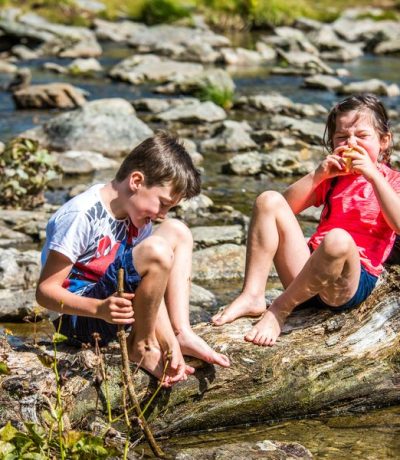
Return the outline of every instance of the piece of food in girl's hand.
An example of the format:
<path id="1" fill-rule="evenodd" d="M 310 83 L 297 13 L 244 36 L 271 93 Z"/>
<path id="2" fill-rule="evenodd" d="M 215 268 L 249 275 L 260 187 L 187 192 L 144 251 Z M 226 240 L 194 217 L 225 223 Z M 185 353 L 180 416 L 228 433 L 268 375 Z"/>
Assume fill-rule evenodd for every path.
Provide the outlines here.
<path id="1" fill-rule="evenodd" d="M 352 169 L 352 158 L 347 155 L 355 150 L 352 148 L 349 149 L 345 150 L 342 154 L 342 158 L 344 162 L 345 167 L 345 171 L 348 172 Z"/>

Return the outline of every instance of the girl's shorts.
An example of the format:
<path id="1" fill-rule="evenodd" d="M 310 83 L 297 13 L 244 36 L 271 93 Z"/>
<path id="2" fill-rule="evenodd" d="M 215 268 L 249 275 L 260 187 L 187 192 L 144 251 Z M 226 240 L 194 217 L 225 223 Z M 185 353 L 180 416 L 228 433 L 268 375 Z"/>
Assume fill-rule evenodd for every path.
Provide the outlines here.
<path id="1" fill-rule="evenodd" d="M 302 306 L 314 306 L 326 308 L 330 309 L 331 311 L 338 312 L 349 310 L 358 306 L 370 295 L 376 284 L 378 277 L 371 274 L 361 265 L 361 268 L 359 284 L 356 292 L 352 298 L 342 305 L 336 307 L 329 305 L 322 300 L 319 295 L 314 296 L 302 304 Z"/>

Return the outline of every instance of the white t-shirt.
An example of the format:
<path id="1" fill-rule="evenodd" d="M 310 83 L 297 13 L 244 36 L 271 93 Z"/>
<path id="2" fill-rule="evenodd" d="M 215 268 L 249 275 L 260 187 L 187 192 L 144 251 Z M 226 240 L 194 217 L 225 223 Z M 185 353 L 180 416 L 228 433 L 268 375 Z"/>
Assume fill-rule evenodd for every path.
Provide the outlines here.
<path id="1" fill-rule="evenodd" d="M 66 256 L 74 265 L 72 272 L 78 273 L 80 279 L 95 282 L 99 280 L 115 257 L 121 242 L 126 238 L 133 247 L 152 233 L 152 224 L 150 223 L 137 230 L 128 217 L 120 221 L 112 216 L 102 202 L 100 190 L 105 184 L 97 184 L 67 202 L 50 218 L 46 228 L 46 241 L 41 254 L 42 267 L 46 261 L 49 250 L 54 250 Z"/>

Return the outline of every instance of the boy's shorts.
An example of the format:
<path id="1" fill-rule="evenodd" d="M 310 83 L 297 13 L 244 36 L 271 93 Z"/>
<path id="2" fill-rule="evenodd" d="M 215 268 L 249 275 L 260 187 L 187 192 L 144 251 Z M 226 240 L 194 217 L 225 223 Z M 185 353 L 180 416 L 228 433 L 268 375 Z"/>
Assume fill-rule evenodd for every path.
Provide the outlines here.
<path id="1" fill-rule="evenodd" d="M 342 305 L 335 307 L 328 304 L 323 301 L 319 295 L 314 296 L 305 302 L 300 305 L 303 306 L 315 306 L 329 309 L 335 312 L 342 312 L 356 307 L 362 303 L 371 293 L 375 286 L 378 279 L 379 278 L 371 274 L 361 265 L 361 268 L 359 284 L 356 292 L 352 298 Z"/>
<path id="2" fill-rule="evenodd" d="M 135 291 L 141 279 L 134 265 L 132 257 L 132 247 L 121 244 L 120 248 L 113 262 L 110 264 L 102 278 L 96 283 L 85 282 L 81 280 L 70 279 L 70 284 L 68 290 L 80 296 L 101 299 L 105 299 L 118 291 L 118 269 L 124 268 L 124 292 L 131 293 Z M 83 343 L 89 343 L 94 344 L 93 333 L 100 333 L 100 338 L 99 345 L 104 346 L 117 337 L 118 326 L 107 322 L 98 318 L 64 314 L 53 322 L 56 329 L 62 334 L 68 337 L 67 344 L 80 347 Z"/>

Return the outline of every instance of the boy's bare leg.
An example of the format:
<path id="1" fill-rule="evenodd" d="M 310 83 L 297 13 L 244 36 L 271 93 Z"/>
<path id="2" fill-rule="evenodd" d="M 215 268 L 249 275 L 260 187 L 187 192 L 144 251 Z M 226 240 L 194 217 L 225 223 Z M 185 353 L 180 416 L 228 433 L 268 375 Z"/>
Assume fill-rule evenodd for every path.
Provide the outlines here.
<path id="1" fill-rule="evenodd" d="M 173 262 L 174 256 L 170 247 L 166 244 L 165 240 L 157 236 L 150 236 L 133 249 L 133 258 L 135 267 L 142 278 L 135 293 L 134 304 L 135 319 L 134 328 L 128 339 L 129 351 L 129 358 L 156 377 L 160 379 L 163 375 L 164 361 L 164 351 L 174 348 L 174 343 L 166 343 L 167 350 L 162 350 L 156 335 L 156 326 L 160 305 L 162 301 Z M 174 381 L 184 378 L 185 373 L 181 365 L 176 365 L 175 369 L 170 366 L 169 373 L 169 378 Z"/>
<path id="2" fill-rule="evenodd" d="M 357 290 L 360 274 L 360 262 L 358 250 L 351 236 L 345 231 L 341 229 L 333 229 L 327 235 L 324 240 L 311 256 L 297 276 L 280 296 L 275 299 L 262 318 L 250 331 L 245 337 L 246 340 L 262 346 L 272 346 L 281 332 L 284 323 L 286 319 L 296 306 L 317 294 L 328 304 L 334 306 L 339 306 L 350 300 Z"/>
<path id="3" fill-rule="evenodd" d="M 206 342 L 193 332 L 189 320 L 189 300 L 191 277 L 193 241 L 190 230 L 182 223 L 173 219 L 168 219 L 160 225 L 154 234 L 163 238 L 167 241 L 174 253 L 174 259 L 167 286 L 165 297 L 166 303 L 171 324 L 183 354 L 195 357 L 212 364 L 217 364 L 227 368 L 230 364 L 228 357 L 213 350 Z"/>
<path id="4" fill-rule="evenodd" d="M 273 261 L 274 261 L 280 278 L 285 288 L 301 270 L 310 255 L 305 239 L 297 220 L 284 197 L 276 191 L 267 191 L 258 196 L 254 205 L 247 243 L 246 264 L 243 289 L 240 295 L 224 310 L 214 315 L 212 322 L 218 326 L 234 321 L 237 317 L 248 316 L 258 316 L 266 311 L 265 295 L 265 288 L 267 280 Z"/>

